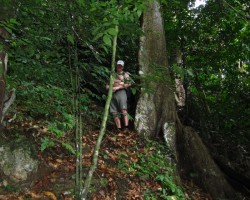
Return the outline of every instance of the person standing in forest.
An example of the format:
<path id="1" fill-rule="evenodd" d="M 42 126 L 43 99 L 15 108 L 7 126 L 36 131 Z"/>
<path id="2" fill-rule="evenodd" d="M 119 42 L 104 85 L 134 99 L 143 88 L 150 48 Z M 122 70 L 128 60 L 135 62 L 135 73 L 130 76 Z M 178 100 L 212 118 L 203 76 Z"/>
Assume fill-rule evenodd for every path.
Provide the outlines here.
<path id="1" fill-rule="evenodd" d="M 185 91 L 181 78 L 179 76 L 175 75 L 175 83 L 176 91 L 174 93 L 176 102 L 178 109 L 178 110 L 182 110 L 184 108 L 186 101 L 186 96 Z"/>
<path id="2" fill-rule="evenodd" d="M 123 72 L 124 66 L 124 61 L 118 59 L 116 67 L 116 71 L 113 88 L 113 95 L 110 106 L 110 111 L 113 115 L 115 124 L 118 131 L 122 131 L 122 127 L 121 118 L 123 118 L 124 126 L 124 132 L 126 133 L 129 131 L 128 126 L 129 126 L 127 98 L 127 91 L 126 93 L 127 88 L 131 86 L 131 79 L 128 72 Z M 108 89 L 109 87 L 107 84 L 106 88 Z"/>
<path id="3" fill-rule="evenodd" d="M 179 75 L 175 75 L 175 87 L 176 89 L 174 93 L 175 97 L 175 99 L 177 107 L 177 112 L 179 116 L 181 121 L 183 122 L 185 118 L 185 110 L 184 110 L 186 102 L 186 93 L 181 79 Z"/>

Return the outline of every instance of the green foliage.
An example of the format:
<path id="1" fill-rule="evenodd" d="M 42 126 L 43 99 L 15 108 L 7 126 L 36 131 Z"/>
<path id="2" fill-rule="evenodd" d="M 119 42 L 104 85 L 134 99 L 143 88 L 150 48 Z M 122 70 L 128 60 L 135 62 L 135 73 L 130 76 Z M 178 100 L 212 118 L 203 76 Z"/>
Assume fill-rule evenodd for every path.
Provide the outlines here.
<path id="1" fill-rule="evenodd" d="M 246 9 L 249 8 L 244 1 L 239 1 L 231 0 L 218 3 L 214 1 L 207 1 L 205 8 L 188 9 L 188 2 L 181 2 L 177 1 L 173 2 L 168 1 L 164 1 L 164 12 L 165 24 L 167 39 L 167 47 L 170 54 L 170 63 L 172 71 L 180 75 L 183 80 L 187 95 L 188 118 L 193 120 L 192 124 L 203 133 L 206 138 L 214 134 L 218 134 L 226 136 L 231 135 L 232 136 L 239 131 L 246 135 L 247 130 L 250 123 L 248 118 L 249 108 L 247 101 L 249 94 L 249 82 L 247 78 L 249 75 L 249 38 L 246 33 L 250 34 L 249 24 L 246 19 Z M 179 66 L 174 63 L 175 57 L 174 53 L 176 49 L 181 50 L 183 63 Z M 244 141 L 244 136 L 241 135 L 238 139 Z"/>
<path id="2" fill-rule="evenodd" d="M 166 74 L 168 73 L 165 67 L 165 66 L 154 64 L 152 64 L 148 67 L 151 68 L 148 72 L 144 74 L 144 71 L 141 77 L 139 77 L 140 81 L 140 85 L 143 89 L 142 93 L 143 92 L 150 93 L 154 93 L 155 91 L 156 85 L 160 83 L 161 84 L 167 84 L 172 85 L 172 80 Z"/>
<path id="3" fill-rule="evenodd" d="M 99 182 L 101 186 L 102 187 L 106 187 L 108 184 L 109 183 L 107 178 L 101 178 L 99 181 Z"/>
<path id="4" fill-rule="evenodd" d="M 41 151 L 43 151 L 48 148 L 50 147 L 54 147 L 55 145 L 54 141 L 53 141 L 47 137 L 46 137 L 42 140 L 41 147 Z"/>
<path id="5" fill-rule="evenodd" d="M 72 154 L 75 155 L 76 153 L 75 149 L 73 148 L 71 144 L 63 142 L 61 143 L 62 147 L 63 147 L 67 150 Z"/>
<path id="6" fill-rule="evenodd" d="M 59 145 L 73 155 L 77 154 L 76 153 L 76 152 L 74 148 L 70 143 L 61 141 L 62 140 L 55 139 L 51 137 L 50 138 L 48 137 L 44 137 L 41 141 L 41 150 L 42 152 L 46 150 L 47 149 L 53 148 L 57 145 Z"/>
<path id="7" fill-rule="evenodd" d="M 74 121 L 73 116 L 65 113 L 63 113 L 63 118 L 65 118 L 60 121 L 57 121 L 49 125 L 48 126 L 48 130 L 58 138 L 63 137 L 66 133 L 68 131 L 74 127 Z"/>
<path id="8" fill-rule="evenodd" d="M 47 128 L 50 133 L 52 134 L 50 138 L 48 137 L 43 138 L 41 142 L 41 151 L 43 151 L 48 148 L 55 147 L 56 143 L 60 145 L 68 151 L 73 154 L 75 154 L 75 150 L 70 143 L 68 143 L 62 140 L 66 135 L 66 134 L 71 132 L 75 124 L 75 122 L 73 116 L 70 114 L 64 113 L 62 114 L 62 118 L 60 121 L 56 121 L 52 123 L 49 124 Z"/>
<path id="9" fill-rule="evenodd" d="M 12 17 L 0 22 L 0 26 L 10 34 L 9 38 L 4 41 L 9 55 L 9 65 L 7 81 L 9 88 L 16 88 L 17 96 L 15 103 L 18 111 L 17 120 L 29 119 L 46 121 L 47 128 L 51 135 L 43 138 L 41 142 L 41 151 L 59 144 L 73 154 L 76 152 L 69 142 L 64 141 L 64 136 L 71 132 L 75 123 L 72 114 L 72 100 L 75 94 L 79 96 L 80 111 L 87 123 L 92 120 L 101 120 L 102 109 L 94 109 L 96 101 L 101 102 L 106 99 L 105 85 L 109 76 L 110 59 L 112 39 L 118 32 L 113 28 L 119 24 L 118 53 L 117 57 L 125 60 L 125 70 L 135 74 L 137 69 L 137 54 L 139 47 L 139 38 L 142 34 L 139 19 L 146 7 L 144 0 L 133 1 L 129 0 L 119 1 L 85 1 L 81 0 L 73 1 L 36 1 L 22 0 L 17 4 L 10 6 L 14 8 L 16 19 Z M 163 7 L 165 28 L 170 64 L 173 72 L 181 76 L 187 89 L 188 98 L 188 117 L 195 121 L 196 128 L 201 129 L 206 134 L 220 134 L 226 136 L 237 132 L 236 140 L 247 143 L 249 135 L 249 117 L 250 112 L 248 104 L 249 98 L 249 60 L 250 28 L 246 12 L 250 7 L 242 0 L 219 1 L 208 1 L 204 9 L 188 9 L 189 0 L 177 1 L 161 0 Z M 174 175 L 170 166 L 166 165 L 166 156 L 162 147 L 157 143 L 150 143 L 147 149 L 149 154 L 137 153 L 138 162 L 125 163 L 121 161 L 120 166 L 128 173 L 132 173 L 138 176 L 143 180 L 156 179 L 161 186 L 161 191 L 148 191 L 145 195 L 145 199 L 157 199 L 184 198 L 181 190 L 174 182 Z M 151 74 L 141 79 L 141 86 L 147 85 L 148 91 L 154 91 L 153 83 L 161 81 L 165 83 L 165 72 L 161 66 L 151 66 L 157 69 L 155 74 Z M 183 52 L 183 64 L 181 68 L 172 61 L 172 53 L 177 48 Z M 80 73 L 80 88 L 72 88 L 75 73 Z M 4 44 L 0 44 L 0 50 L 4 48 Z M 137 88 L 132 88 L 132 93 L 136 92 Z M 10 1 L 1 2 L 9 5 Z M 75 70 L 79 67 L 79 71 Z"/>
<path id="10" fill-rule="evenodd" d="M 57 135 L 63 135 L 60 128 L 64 126 L 64 114 L 69 115 L 73 112 L 71 99 L 73 98 L 72 80 L 76 72 L 76 67 L 80 67 L 81 81 L 81 109 L 86 116 L 90 115 L 95 118 L 100 118 L 98 113 L 91 113 L 91 109 L 88 108 L 92 101 L 104 101 L 106 92 L 104 86 L 108 78 L 110 64 L 111 38 L 118 33 L 113 27 L 119 23 L 118 58 L 126 60 L 125 69 L 135 75 L 137 68 L 137 54 L 139 47 L 139 38 L 142 34 L 139 19 L 146 8 L 147 1 L 81 1 L 32 1 L 24 0 L 17 4 L 11 6 L 15 11 L 15 18 L 10 17 L 0 22 L 0 26 L 6 29 L 10 36 L 5 42 L 9 56 L 9 65 L 7 81 L 9 88 L 17 88 L 17 108 L 22 107 L 16 119 L 30 118 L 50 120 L 50 130 Z M 248 107 L 249 85 L 249 34 L 250 28 L 247 18 L 247 10 L 249 6 L 242 0 L 238 1 L 232 0 L 218 3 L 208 0 L 204 9 L 188 9 L 189 1 L 172 1 L 162 0 L 165 27 L 170 64 L 174 72 L 182 77 L 187 90 L 189 110 L 195 109 L 195 113 L 191 111 L 187 114 L 202 127 L 196 127 L 208 132 L 212 127 L 216 133 L 224 134 L 238 130 L 247 136 L 249 123 L 248 115 L 250 111 Z M 151 66 L 157 68 L 157 73 L 148 76 L 141 80 L 141 86 L 148 85 L 149 91 L 154 91 L 153 82 L 164 81 L 164 71 L 158 66 Z M 177 48 L 183 52 L 183 69 L 172 62 L 172 53 Z M 3 1 L 4 6 L 9 7 L 12 1 Z M 0 44 L 0 49 L 3 49 L 3 44 Z M 132 88 L 133 93 L 137 90 Z"/>
<path id="11" fill-rule="evenodd" d="M 23 80 L 17 90 L 17 94 L 19 98 L 17 100 L 17 104 L 22 105 L 23 107 L 29 115 L 35 118 L 39 118 L 44 117 L 48 119 L 50 119 L 53 117 L 57 118 L 58 116 L 60 119 L 60 113 L 68 113 L 70 110 L 71 103 L 70 99 L 66 98 L 68 97 L 68 90 L 63 89 L 55 86 L 50 85 L 40 86 L 37 85 L 33 82 L 25 82 Z"/>
<path id="12" fill-rule="evenodd" d="M 174 176 L 175 176 L 173 170 L 167 160 L 167 156 L 166 146 L 157 142 L 151 140 L 147 140 L 147 144 L 145 152 L 136 153 L 136 157 L 135 161 L 131 161 L 131 163 L 126 163 L 123 158 L 129 156 L 125 154 L 120 155 L 121 159 L 119 161 L 118 165 L 118 169 L 122 170 L 127 173 L 131 175 L 131 174 L 136 175 L 140 178 L 142 182 L 152 179 L 158 182 L 161 187 L 158 191 L 147 191 L 145 194 L 145 199 L 169 199 L 173 194 L 178 199 L 185 199 L 184 193 L 180 186 L 175 183 Z"/>
<path id="13" fill-rule="evenodd" d="M 178 64 L 174 64 L 170 67 L 172 67 L 172 70 L 174 74 L 175 74 L 183 80 L 184 78 L 184 71 L 182 67 L 181 68 Z"/>
<path id="14" fill-rule="evenodd" d="M 3 186 L 4 190 L 8 192 L 17 192 L 18 190 L 18 188 L 12 185 L 5 185 L 7 186 Z"/>
<path id="15" fill-rule="evenodd" d="M 21 24 L 17 22 L 15 18 L 11 18 L 4 21 L 0 21 L 0 27 L 2 27 L 10 34 L 12 34 L 13 30 L 16 30 L 17 25 L 19 25 Z"/>

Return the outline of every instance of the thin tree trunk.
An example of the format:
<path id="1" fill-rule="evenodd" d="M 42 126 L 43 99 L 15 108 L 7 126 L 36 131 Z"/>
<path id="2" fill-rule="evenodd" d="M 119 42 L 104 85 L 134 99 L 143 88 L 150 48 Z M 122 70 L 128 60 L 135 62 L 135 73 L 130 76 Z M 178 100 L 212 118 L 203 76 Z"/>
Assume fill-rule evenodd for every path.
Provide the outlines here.
<path id="1" fill-rule="evenodd" d="M 86 177 L 83 190 L 81 192 L 81 199 L 84 200 L 87 198 L 88 192 L 94 172 L 97 166 L 99 151 L 102 139 L 105 133 L 106 128 L 106 124 L 108 116 L 110 104 L 112 97 L 113 90 L 112 92 L 112 90 L 114 82 L 115 62 L 116 52 L 117 40 L 118 30 L 118 26 L 115 27 L 117 33 L 114 37 L 113 42 L 112 63 L 111 68 L 111 72 L 110 79 L 109 88 L 107 100 L 105 106 L 102 122 L 99 135 L 97 140 L 96 143 L 93 156 L 92 159 L 92 164 Z"/>
<path id="2" fill-rule="evenodd" d="M 76 67 L 75 73 L 75 77 L 73 81 L 74 95 L 74 108 L 73 108 L 75 116 L 75 123 L 76 121 L 75 128 L 75 133 L 76 153 L 76 176 L 75 185 L 76 199 L 79 199 L 80 197 L 80 193 L 82 186 L 82 148 L 81 121 L 81 117 L 79 105 L 80 91 L 79 92 L 80 87 L 78 62 L 77 55 L 77 51 L 75 48 L 75 55 L 74 64 Z"/>
<path id="3" fill-rule="evenodd" d="M 12 105 L 14 101 L 16 96 L 15 93 L 15 89 L 12 89 L 10 92 L 6 91 L 6 77 L 7 71 L 8 55 L 6 51 L 7 47 L 5 40 L 6 39 L 10 37 L 9 33 L 6 31 L 4 27 L 0 27 L 0 47 L 1 45 L 0 54 L 0 124 L 1 126 L 8 109 Z M 13 9 L 11 2 L 10 1 L 7 7 L 5 4 L 0 4 L 0 21 L 5 20 L 13 16 L 14 16 Z"/>

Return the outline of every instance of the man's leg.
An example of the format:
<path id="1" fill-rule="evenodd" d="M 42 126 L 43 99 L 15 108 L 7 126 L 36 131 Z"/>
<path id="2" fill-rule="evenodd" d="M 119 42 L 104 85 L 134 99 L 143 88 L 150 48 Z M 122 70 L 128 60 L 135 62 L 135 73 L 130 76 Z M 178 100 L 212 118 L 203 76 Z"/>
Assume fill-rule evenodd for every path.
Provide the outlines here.
<path id="1" fill-rule="evenodd" d="M 129 131 L 128 126 L 129 124 L 128 113 L 126 109 L 123 109 L 122 112 L 124 123 L 124 127 L 125 125 L 124 129 L 124 133 L 128 133 Z"/>
<path id="2" fill-rule="evenodd" d="M 129 123 L 128 117 L 128 113 L 126 109 L 123 109 L 122 112 L 124 122 L 124 126 L 127 127 L 128 127 Z"/>
<path id="3" fill-rule="evenodd" d="M 117 128 L 120 129 L 121 129 L 121 123 L 120 118 L 118 113 L 112 113 L 114 118 L 114 122 L 115 122 Z"/>

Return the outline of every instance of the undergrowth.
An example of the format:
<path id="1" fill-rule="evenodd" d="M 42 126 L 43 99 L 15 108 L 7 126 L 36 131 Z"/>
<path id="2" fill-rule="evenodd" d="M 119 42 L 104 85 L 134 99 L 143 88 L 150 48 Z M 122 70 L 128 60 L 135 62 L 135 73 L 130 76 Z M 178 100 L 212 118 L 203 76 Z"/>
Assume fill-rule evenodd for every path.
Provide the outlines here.
<path id="1" fill-rule="evenodd" d="M 125 155 L 121 154 L 118 165 L 118 169 L 121 170 L 130 175 L 132 174 L 138 177 L 142 184 L 146 182 L 151 180 L 159 184 L 157 188 L 153 190 L 154 189 L 148 189 L 144 194 L 144 198 L 147 200 L 163 199 L 170 200 L 177 199 L 179 200 L 186 199 L 182 188 L 176 183 L 175 174 L 173 169 L 174 167 L 170 165 L 170 160 L 167 158 L 170 156 L 166 146 L 166 145 L 146 138 L 146 145 L 143 151 L 138 151 L 138 147 L 134 147 L 133 151 L 137 152 L 136 154 L 130 163 L 126 162 Z"/>

